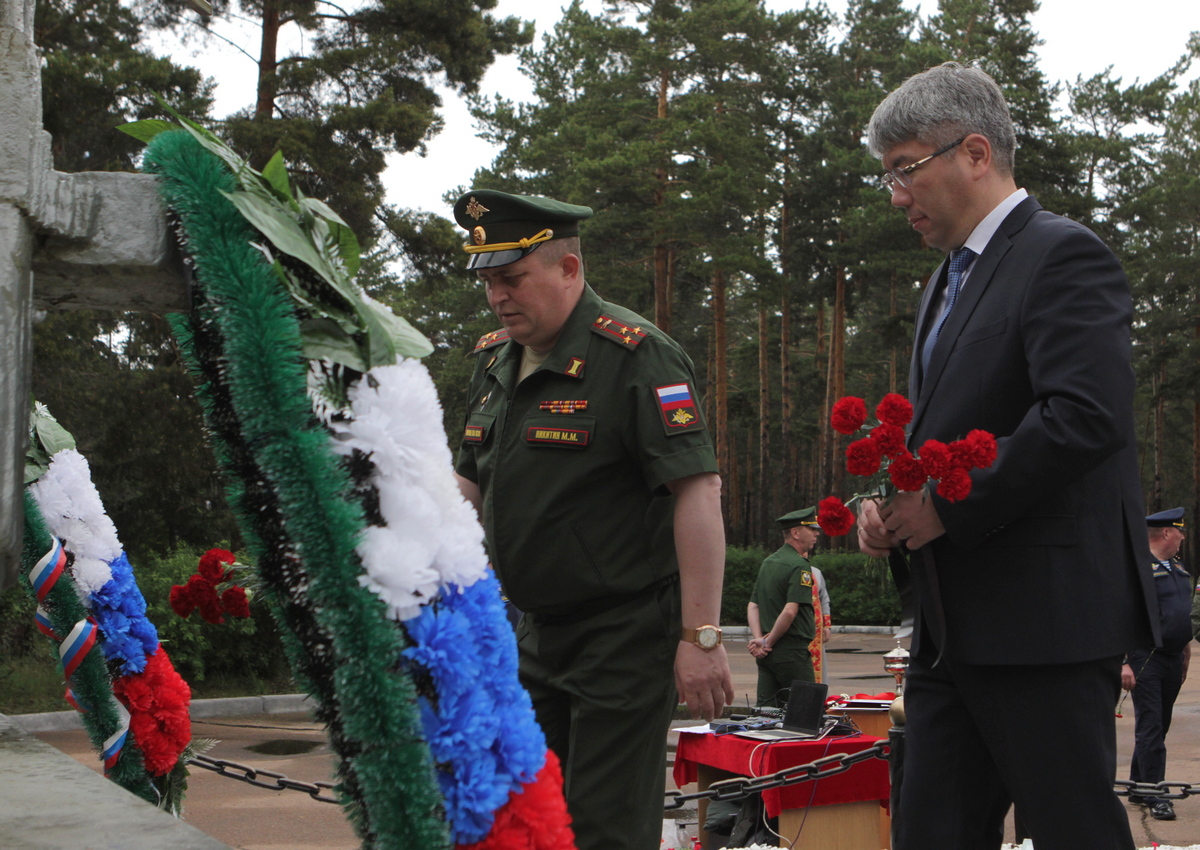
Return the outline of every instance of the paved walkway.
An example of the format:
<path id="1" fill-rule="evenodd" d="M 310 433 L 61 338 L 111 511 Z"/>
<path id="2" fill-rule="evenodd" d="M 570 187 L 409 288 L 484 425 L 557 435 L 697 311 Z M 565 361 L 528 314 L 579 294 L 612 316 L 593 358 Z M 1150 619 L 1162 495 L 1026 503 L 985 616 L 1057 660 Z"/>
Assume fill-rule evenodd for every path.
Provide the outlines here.
<path id="1" fill-rule="evenodd" d="M 359 845 L 337 806 L 314 801 L 300 792 L 263 790 L 199 769 L 193 769 L 185 810 L 187 822 L 234 848 L 249 850 L 349 850 Z M 194 735 L 221 740 L 208 755 L 282 773 L 291 778 L 309 782 L 330 778 L 333 760 L 321 729 L 303 713 L 214 716 L 194 721 Z M 886 634 L 834 634 L 827 663 L 830 693 L 873 693 L 893 689 L 893 679 L 882 670 L 882 655 L 896 645 Z M 1168 740 L 1168 779 L 1200 784 L 1200 678 L 1185 683 L 1176 707 L 1175 725 Z M 1200 843 L 1200 800 L 1190 799 L 1176 802 L 1176 822 L 1153 821 L 1137 807 L 1127 806 L 1138 847 L 1185 846 Z M 745 652 L 744 641 L 732 640 L 729 647 L 738 705 L 753 703 L 756 675 L 753 659 Z M 82 731 L 37 732 L 37 736 L 99 772 L 99 767 Z M 1133 707 L 1126 701 L 1119 724 L 1119 776 L 1126 776 L 1133 743 Z M 1053 722 L 1053 718 L 1030 718 L 1030 722 Z M 1010 822 L 1006 840 L 1014 839 Z"/>

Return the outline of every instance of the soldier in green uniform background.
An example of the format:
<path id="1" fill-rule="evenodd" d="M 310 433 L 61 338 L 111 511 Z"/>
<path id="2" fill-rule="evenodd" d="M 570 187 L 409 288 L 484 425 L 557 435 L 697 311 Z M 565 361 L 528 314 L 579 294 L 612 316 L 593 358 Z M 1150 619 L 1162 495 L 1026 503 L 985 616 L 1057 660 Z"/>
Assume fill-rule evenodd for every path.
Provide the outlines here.
<path id="1" fill-rule="evenodd" d="M 457 200 L 454 217 L 469 233 L 469 265 L 484 282 L 489 305 L 504 327 L 479 340 L 456 471 L 461 490 L 481 514 L 493 566 L 510 601 L 524 613 L 517 628 L 521 676 L 550 745 L 562 762 L 567 800 L 580 850 L 654 850 L 660 843 L 665 779 L 666 732 L 679 695 L 694 715 L 712 719 L 734 695 L 718 623 L 724 561 L 724 537 L 714 450 L 701 414 L 692 363 L 676 343 L 638 315 L 601 299 L 584 281 L 577 223 L 591 215 L 591 208 L 479 189 Z"/>
<path id="2" fill-rule="evenodd" d="M 807 558 L 819 534 L 815 507 L 790 512 L 776 520 L 783 530 L 784 545 L 763 561 L 747 610 L 747 617 L 752 637 L 747 646 L 758 666 L 757 700 L 759 706 L 780 706 L 779 692 L 796 680 L 815 681 L 809 646 L 815 635 L 815 623 L 813 613 L 813 574 Z M 769 624 L 769 631 L 764 634 L 764 624 Z"/>

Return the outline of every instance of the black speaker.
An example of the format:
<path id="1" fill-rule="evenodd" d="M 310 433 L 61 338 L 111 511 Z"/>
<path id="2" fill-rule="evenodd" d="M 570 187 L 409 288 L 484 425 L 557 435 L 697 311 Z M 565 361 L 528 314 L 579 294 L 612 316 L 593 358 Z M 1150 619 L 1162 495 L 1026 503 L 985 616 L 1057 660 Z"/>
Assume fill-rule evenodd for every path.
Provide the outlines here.
<path id="1" fill-rule="evenodd" d="M 782 724 L 783 729 L 790 731 L 813 735 L 817 735 L 821 730 L 828 691 L 828 684 L 796 680 L 792 682 Z"/>

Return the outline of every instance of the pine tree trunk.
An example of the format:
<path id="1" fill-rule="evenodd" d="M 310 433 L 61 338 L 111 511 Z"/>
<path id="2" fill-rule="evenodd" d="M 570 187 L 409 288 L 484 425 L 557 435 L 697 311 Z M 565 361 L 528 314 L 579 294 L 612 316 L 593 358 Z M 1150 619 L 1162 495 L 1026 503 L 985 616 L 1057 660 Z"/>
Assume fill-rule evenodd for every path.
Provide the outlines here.
<path id="1" fill-rule="evenodd" d="M 659 329 L 669 334 L 671 329 L 671 253 L 664 227 L 660 226 L 656 228 L 654 242 L 654 281 L 655 309 L 654 322 Z M 657 220 L 661 222 L 663 210 L 666 200 L 669 176 L 667 168 L 664 164 L 655 170 L 656 185 L 653 202 L 658 212 Z M 664 70 L 660 73 L 658 95 L 657 118 L 661 123 L 667 119 L 668 109 L 669 72 Z"/>
<path id="2" fill-rule="evenodd" d="M 767 311 L 765 305 L 760 305 L 758 313 L 759 403 L 758 458 L 757 470 L 758 486 L 751 489 L 755 495 L 756 509 L 751 515 L 753 525 L 752 536 L 757 539 L 766 526 L 768 512 L 775 506 L 769 504 L 769 495 L 773 488 L 767 485 L 772 478 L 769 457 L 771 418 L 770 413 L 768 327 Z"/>
<path id="3" fill-rule="evenodd" d="M 268 120 L 274 116 L 274 103 L 277 92 L 277 64 L 278 36 L 281 23 L 279 6 L 277 0 L 265 0 L 262 9 L 261 39 L 256 103 L 254 117 L 260 120 Z"/>
<path id="4" fill-rule="evenodd" d="M 713 353 L 713 374 L 715 402 L 714 430 L 718 468 L 723 474 L 731 474 L 728 426 L 728 392 L 726 302 L 726 282 L 723 270 L 714 268 L 711 281 L 713 337 L 715 349 Z M 730 501 L 725 501 L 727 513 Z"/>

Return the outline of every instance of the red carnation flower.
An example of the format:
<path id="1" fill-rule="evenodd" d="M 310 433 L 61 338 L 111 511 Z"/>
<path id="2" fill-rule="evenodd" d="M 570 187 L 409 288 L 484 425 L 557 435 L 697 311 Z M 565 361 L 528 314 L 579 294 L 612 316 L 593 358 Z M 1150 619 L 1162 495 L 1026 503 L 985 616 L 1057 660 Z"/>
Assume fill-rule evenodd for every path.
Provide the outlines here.
<path id="1" fill-rule="evenodd" d="M 173 769 L 191 737 L 189 713 L 190 688 L 174 669 L 164 649 L 160 645 L 155 653 L 147 657 L 146 667 L 142 673 L 123 676 L 113 682 L 113 692 L 130 711 L 130 730 L 142 752 L 146 768 L 152 775 L 161 776 Z"/>
<path id="2" fill-rule="evenodd" d="M 889 470 L 890 479 L 899 491 L 916 491 L 921 489 L 929 478 L 920 460 L 905 451 L 893 457 Z"/>
<path id="3" fill-rule="evenodd" d="M 849 435 L 858 431 L 866 421 L 867 413 L 865 402 L 862 398 L 854 397 L 843 397 L 834 404 L 831 414 L 831 424 L 834 430 L 840 433 Z"/>
<path id="4" fill-rule="evenodd" d="M 846 449 L 847 465 L 847 471 L 855 475 L 868 476 L 872 475 L 878 471 L 881 463 L 881 452 L 876 442 L 869 438 L 864 438 L 852 442 Z"/>
<path id="5" fill-rule="evenodd" d="M 913 405 L 904 397 L 895 393 L 888 393 L 881 400 L 876 409 L 876 417 L 882 422 L 902 428 L 912 421 L 913 415 Z"/>
<path id="6" fill-rule="evenodd" d="M 846 534 L 853 528 L 855 521 L 855 516 L 836 496 L 825 497 L 819 504 L 818 517 L 818 524 L 825 533 L 830 536 L 841 536 Z"/>
<path id="7" fill-rule="evenodd" d="M 173 585 L 169 595 L 169 602 L 172 609 L 178 616 L 185 618 L 189 617 L 195 608 L 195 603 L 192 599 L 190 592 L 190 583 L 187 585 Z"/>
<path id="8" fill-rule="evenodd" d="M 939 441 L 931 439 L 923 444 L 919 451 L 919 456 L 926 472 L 931 479 L 942 479 L 948 471 L 955 466 L 955 459 L 954 454 L 948 445 Z"/>
<path id="9" fill-rule="evenodd" d="M 948 501 L 953 502 L 965 499 L 971 491 L 972 482 L 967 471 L 960 467 L 954 467 L 947 471 L 940 481 L 937 487 L 937 493 Z"/>
<path id="10" fill-rule="evenodd" d="M 247 618 L 251 615 L 245 589 L 239 586 L 231 586 L 222 593 L 221 600 L 225 613 L 238 618 Z"/>
<path id="11" fill-rule="evenodd" d="M 889 423 L 881 423 L 872 429 L 870 438 L 876 445 L 877 449 L 881 454 L 893 459 L 902 454 L 907 454 L 905 447 L 906 437 L 903 428 Z"/>
<path id="12" fill-rule="evenodd" d="M 988 432 L 976 429 L 969 432 L 964 439 L 953 442 L 950 447 L 954 455 L 956 464 L 966 469 L 990 467 L 997 457 L 997 445 L 995 437 Z"/>
<path id="13" fill-rule="evenodd" d="M 226 579 L 226 572 L 222 564 L 231 564 L 235 562 L 235 556 L 230 551 L 219 549 L 210 549 L 200 559 L 198 570 L 199 574 L 208 579 L 215 585 Z"/>

